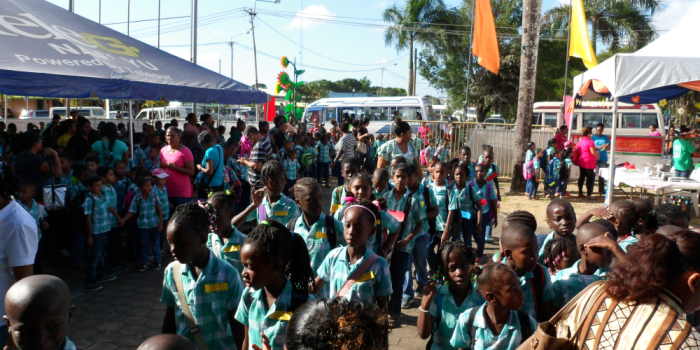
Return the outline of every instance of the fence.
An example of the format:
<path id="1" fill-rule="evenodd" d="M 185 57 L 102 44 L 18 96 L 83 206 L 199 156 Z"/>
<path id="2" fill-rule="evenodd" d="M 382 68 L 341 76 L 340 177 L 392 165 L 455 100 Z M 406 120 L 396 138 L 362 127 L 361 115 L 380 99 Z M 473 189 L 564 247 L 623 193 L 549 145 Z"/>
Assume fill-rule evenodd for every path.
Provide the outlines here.
<path id="1" fill-rule="evenodd" d="M 411 120 L 407 122 L 411 125 L 414 138 L 423 138 L 423 134 L 419 132 L 421 125 L 427 129 L 421 150 L 427 147 L 426 140 L 432 139 L 436 140 L 435 147 L 439 147 L 445 138 L 449 140 L 450 158 L 459 157 L 459 148 L 465 145 L 470 147 L 472 151 L 472 160 L 476 161 L 482 153 L 482 146 L 487 145 L 492 146 L 494 151 L 494 163 L 499 165 L 502 176 L 511 177 L 515 163 L 515 142 L 516 138 L 515 129 L 515 124 L 495 124 L 464 122 L 426 121 Z M 546 125 L 533 125 L 530 140 L 535 143 L 538 148 L 546 149 L 548 140 L 554 137 L 555 129 Z"/>

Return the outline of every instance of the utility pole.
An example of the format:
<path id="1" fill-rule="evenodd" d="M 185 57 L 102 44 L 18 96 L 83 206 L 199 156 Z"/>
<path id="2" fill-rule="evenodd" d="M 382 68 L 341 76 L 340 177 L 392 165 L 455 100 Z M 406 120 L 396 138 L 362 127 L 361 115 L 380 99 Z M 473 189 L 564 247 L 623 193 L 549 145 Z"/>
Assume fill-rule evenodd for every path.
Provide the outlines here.
<path id="1" fill-rule="evenodd" d="M 160 34 L 161 28 L 161 0 L 158 0 L 158 49 L 160 49 L 160 45 L 161 33 Z"/>
<path id="2" fill-rule="evenodd" d="M 192 4 L 191 31 L 192 29 L 191 38 L 191 43 L 192 61 L 196 66 L 197 62 L 197 20 L 198 0 L 192 0 Z M 193 113 L 198 116 L 197 113 L 197 105 L 196 101 L 193 105 Z"/>
<path id="3" fill-rule="evenodd" d="M 384 70 L 387 68 L 381 68 L 381 87 L 380 98 L 383 94 L 383 76 Z"/>
<path id="4" fill-rule="evenodd" d="M 473 58 L 471 53 L 473 45 L 473 40 L 475 17 L 475 4 L 476 0 L 473 0 L 471 14 L 470 12 L 471 17 L 470 36 L 469 43 L 469 47 L 467 67 L 466 93 L 466 99 L 463 108 L 463 115 L 465 119 L 468 114 L 470 90 L 470 83 L 472 70 L 471 67 Z"/>
<path id="5" fill-rule="evenodd" d="M 256 14 L 255 9 L 256 8 L 252 9 L 254 10 L 248 9 L 243 10 L 245 11 L 250 15 L 250 19 L 252 35 L 253 40 L 254 58 L 255 80 L 255 85 L 254 87 L 257 91 L 258 87 L 258 80 L 257 57 L 256 44 L 255 37 L 255 33 L 254 18 Z M 255 5 L 258 4 L 256 0 Z"/>
<path id="6" fill-rule="evenodd" d="M 127 13 L 127 36 L 130 36 L 130 0 L 128 0 Z"/>
<path id="7" fill-rule="evenodd" d="M 101 4 L 102 0 L 99 0 L 98 15 L 98 23 L 101 24 Z"/>
<path id="8" fill-rule="evenodd" d="M 301 0 L 301 17 L 300 38 L 300 67 L 303 67 L 303 42 L 304 22 L 304 0 Z"/>
<path id="9" fill-rule="evenodd" d="M 233 81 L 233 69 L 234 65 L 233 60 L 233 51 L 234 43 L 235 42 L 231 41 L 229 43 L 231 50 L 231 78 Z"/>
<path id="10" fill-rule="evenodd" d="M 74 5 L 74 0 L 69 0 L 69 11 L 73 13 L 75 12 Z"/>
<path id="11" fill-rule="evenodd" d="M 529 141 L 531 136 L 533 106 L 535 94 L 538 48 L 539 42 L 541 7 L 541 0 L 524 0 L 523 5 L 522 38 L 520 77 L 518 96 L 518 103 L 516 125 L 515 158 L 514 175 L 511 188 L 515 191 L 520 191 L 524 190 L 524 180 L 522 176 L 522 165 L 525 159 L 526 145 Z"/>

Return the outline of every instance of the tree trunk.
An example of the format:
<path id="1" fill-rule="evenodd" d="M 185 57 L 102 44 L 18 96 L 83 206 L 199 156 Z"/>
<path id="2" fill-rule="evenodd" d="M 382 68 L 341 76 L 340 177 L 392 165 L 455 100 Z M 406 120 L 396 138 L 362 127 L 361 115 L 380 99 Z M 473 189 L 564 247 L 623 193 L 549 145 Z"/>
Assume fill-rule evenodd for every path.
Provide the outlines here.
<path id="1" fill-rule="evenodd" d="M 516 125 L 515 158 L 515 162 L 511 187 L 511 191 L 523 191 L 525 187 L 525 181 L 522 175 L 522 165 L 525 161 L 526 145 L 530 140 L 532 128 L 532 116 L 536 82 L 536 75 L 540 24 L 541 4 L 541 0 L 523 0 L 523 7 L 522 44 L 518 104 Z"/>
<path id="2" fill-rule="evenodd" d="M 417 48 L 414 48 L 414 70 L 413 79 L 412 96 L 416 96 L 417 74 L 417 68 L 418 70 L 417 61 Z"/>
<path id="3" fill-rule="evenodd" d="M 595 55 L 596 52 L 597 30 L 597 26 L 598 20 L 595 16 L 591 21 L 591 40 L 592 48 Z"/>
<path id="4" fill-rule="evenodd" d="M 414 72 L 413 59 L 414 52 L 413 45 L 413 40 L 409 38 L 409 60 L 408 77 L 407 96 L 412 96 L 414 80 L 413 79 L 414 75 L 413 70 Z"/>

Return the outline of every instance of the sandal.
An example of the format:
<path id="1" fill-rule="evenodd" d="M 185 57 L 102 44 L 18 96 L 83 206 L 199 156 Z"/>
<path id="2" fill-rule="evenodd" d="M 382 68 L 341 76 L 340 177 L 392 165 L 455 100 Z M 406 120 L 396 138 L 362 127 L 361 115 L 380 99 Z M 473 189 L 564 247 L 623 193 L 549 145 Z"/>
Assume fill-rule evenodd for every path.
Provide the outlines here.
<path id="1" fill-rule="evenodd" d="M 398 327 L 398 317 L 394 315 L 389 315 L 388 318 L 388 327 L 390 328 L 394 328 Z"/>

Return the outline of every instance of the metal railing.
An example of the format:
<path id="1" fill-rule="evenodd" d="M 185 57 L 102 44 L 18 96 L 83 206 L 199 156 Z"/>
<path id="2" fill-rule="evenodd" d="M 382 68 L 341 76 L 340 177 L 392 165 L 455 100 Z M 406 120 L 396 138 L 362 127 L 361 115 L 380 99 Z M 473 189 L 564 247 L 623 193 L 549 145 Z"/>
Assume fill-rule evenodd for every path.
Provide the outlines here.
<path id="1" fill-rule="evenodd" d="M 465 122 L 430 121 L 406 120 L 411 125 L 414 138 L 421 138 L 422 134 L 418 131 L 421 126 L 427 127 L 429 131 L 425 133 L 425 138 L 422 143 L 421 150 L 427 147 L 426 140 L 435 139 L 435 148 L 439 147 L 445 138 L 449 140 L 450 158 L 458 157 L 460 146 L 469 146 L 472 151 L 472 161 L 477 161 L 482 152 L 482 146 L 487 145 L 492 146 L 494 151 L 494 163 L 498 165 L 501 172 L 500 176 L 512 177 L 515 160 L 515 142 L 516 138 L 515 129 L 515 124 L 500 124 Z M 530 140 L 535 143 L 537 148 L 547 149 L 547 141 L 555 136 L 555 129 L 546 125 L 533 125 Z"/>

